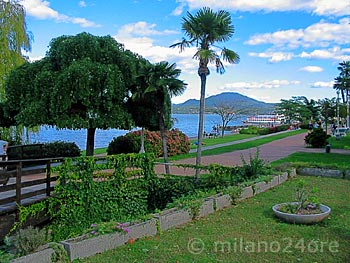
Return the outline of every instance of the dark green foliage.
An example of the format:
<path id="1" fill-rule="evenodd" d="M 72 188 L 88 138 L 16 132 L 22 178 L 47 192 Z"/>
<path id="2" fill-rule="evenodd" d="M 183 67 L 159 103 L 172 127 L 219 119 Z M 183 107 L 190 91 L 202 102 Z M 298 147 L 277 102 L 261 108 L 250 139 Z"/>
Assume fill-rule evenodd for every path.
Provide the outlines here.
<path id="1" fill-rule="evenodd" d="M 64 157 L 75 157 L 80 156 L 80 150 L 76 143 L 72 142 L 55 141 L 50 143 L 45 143 L 43 149 L 45 158 Z"/>
<path id="2" fill-rule="evenodd" d="M 48 208 L 48 213 L 52 219 L 50 227 L 54 241 L 57 241 L 80 235 L 93 224 L 98 224 L 104 222 L 124 222 L 134 220 L 154 212 L 159 209 L 163 209 L 171 203 L 175 203 L 179 200 L 191 199 L 191 195 L 204 197 L 208 193 L 230 192 L 233 196 L 238 194 L 234 187 L 248 180 L 254 180 L 259 176 L 265 175 L 271 170 L 259 159 L 257 154 L 255 158 L 250 158 L 249 163 L 245 162 L 243 167 L 224 167 L 219 165 L 201 166 L 200 169 L 210 173 L 201 177 L 199 183 L 194 177 L 174 176 L 166 175 L 160 178 L 154 174 L 154 155 L 146 154 L 120 154 L 109 156 L 104 160 L 92 157 L 83 157 L 71 159 L 66 159 L 63 165 L 53 168 L 54 172 L 59 174 L 59 179 L 55 188 L 54 198 L 47 199 L 44 203 L 40 203 L 27 207 L 21 207 L 19 225 L 23 224 L 27 216 L 34 216 Z M 195 168 L 195 165 L 178 165 L 187 168 Z"/>
<path id="3" fill-rule="evenodd" d="M 59 175 L 59 182 L 55 189 L 56 195 L 55 199 L 50 199 L 50 214 L 53 218 L 53 222 L 50 227 L 52 230 L 53 236 L 56 241 L 79 235 L 92 224 L 113 221 L 123 222 L 132 220 L 144 215 L 148 212 L 147 202 L 148 194 L 148 190 L 147 181 L 153 178 L 153 164 L 154 159 L 145 155 L 117 155 L 108 158 L 106 162 L 100 163 L 97 159 L 85 157 L 86 158 L 67 159 L 63 165 L 57 168 Z M 144 176 L 138 179 L 128 180 L 128 174 L 126 170 L 128 166 L 140 168 L 139 174 Z M 106 172 L 107 169 L 113 169 L 113 172 Z M 53 207 L 60 207 L 57 211 Z"/>
<path id="4" fill-rule="evenodd" d="M 125 135 L 114 138 L 113 139 L 109 144 L 107 150 L 107 154 L 110 155 L 124 153 L 137 153 L 140 149 L 140 142 L 139 137 L 132 134 L 127 134 L 129 135 Z"/>
<path id="5" fill-rule="evenodd" d="M 69 142 L 58 141 L 49 143 L 41 144 L 36 144 L 20 145 L 10 146 L 7 152 L 9 160 L 28 159 L 41 159 L 45 158 L 66 157 L 75 157 L 80 156 L 80 150 L 78 146 L 73 142 Z"/>
<path id="6" fill-rule="evenodd" d="M 312 132 L 307 135 L 304 140 L 305 140 L 306 144 L 310 145 L 313 148 L 321 148 L 327 145 L 328 143 L 328 138 L 330 138 L 330 134 L 329 136 L 320 126 L 319 128 L 313 129 Z"/>

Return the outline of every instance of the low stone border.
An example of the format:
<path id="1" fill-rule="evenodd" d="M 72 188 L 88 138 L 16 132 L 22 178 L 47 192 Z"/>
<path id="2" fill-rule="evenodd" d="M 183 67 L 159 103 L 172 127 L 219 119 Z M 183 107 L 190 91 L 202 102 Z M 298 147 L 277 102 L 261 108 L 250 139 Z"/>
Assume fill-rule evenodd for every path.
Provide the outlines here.
<path id="1" fill-rule="evenodd" d="M 350 179 L 350 170 L 346 170 L 346 171 L 332 169 L 318 168 L 298 168 L 297 171 L 298 174 L 301 175 L 317 176 L 330 177 L 348 179 Z"/>
<path id="2" fill-rule="evenodd" d="M 88 257 L 117 247 L 125 244 L 129 241 L 138 239 L 149 236 L 154 236 L 163 231 L 189 223 L 194 219 L 190 211 L 185 209 L 172 208 L 153 215 L 153 219 L 140 223 L 132 224 L 128 227 L 130 231 L 129 233 L 118 232 L 94 237 L 89 237 L 83 236 L 63 241 L 60 242 L 66 250 L 71 261 L 75 259 Z M 258 194 L 283 183 L 290 177 L 297 175 L 295 169 L 288 173 L 287 172 L 280 175 L 274 176 L 272 180 L 268 182 L 258 182 L 253 185 L 243 188 L 241 193 L 237 200 L 238 201 L 250 198 Z M 221 210 L 232 205 L 232 199 L 230 195 L 226 194 L 218 194 L 204 200 L 199 210 L 198 217 L 204 217 L 218 210 Z M 51 262 L 51 256 L 54 252 L 52 248 L 47 251 L 41 251 L 15 260 L 14 263 L 34 262 L 43 263 Z M 34 259 L 38 253 L 38 260 Z"/>

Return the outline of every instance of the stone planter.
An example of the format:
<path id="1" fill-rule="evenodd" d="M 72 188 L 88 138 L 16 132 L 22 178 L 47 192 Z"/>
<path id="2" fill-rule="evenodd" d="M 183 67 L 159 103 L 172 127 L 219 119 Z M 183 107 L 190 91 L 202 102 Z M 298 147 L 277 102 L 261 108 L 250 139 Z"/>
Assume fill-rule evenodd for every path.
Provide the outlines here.
<path id="1" fill-rule="evenodd" d="M 74 259 L 87 257 L 109 250 L 113 249 L 126 243 L 131 239 L 135 239 L 134 240 L 148 236 L 155 236 L 157 233 L 157 221 L 154 217 L 153 219 L 143 222 L 139 223 L 132 223 L 126 228 L 129 230 L 128 233 L 124 232 L 117 232 L 109 234 L 92 237 L 84 236 L 79 237 L 60 242 L 68 252 L 69 259 L 73 261 Z"/>
<path id="2" fill-rule="evenodd" d="M 249 198 L 253 197 L 254 193 L 253 188 L 252 186 L 249 186 L 244 188 L 243 187 L 242 192 L 239 198 L 238 197 L 238 201 L 239 201 Z"/>
<path id="3" fill-rule="evenodd" d="M 279 176 L 279 184 L 281 184 L 288 180 L 288 172 L 285 172 L 280 175 Z"/>
<path id="4" fill-rule="evenodd" d="M 275 175 L 277 176 L 274 176 L 270 183 L 270 187 L 272 188 L 279 185 L 280 184 L 279 181 L 279 175 Z"/>
<path id="5" fill-rule="evenodd" d="M 254 189 L 254 195 L 256 195 L 260 193 L 264 192 L 270 189 L 271 188 L 271 184 L 268 182 L 259 182 L 255 184 Z"/>
<path id="6" fill-rule="evenodd" d="M 204 217 L 215 212 L 214 207 L 214 199 L 210 198 L 204 200 L 200 208 L 199 215 L 199 217 Z"/>
<path id="7" fill-rule="evenodd" d="M 214 201 L 214 206 L 215 210 L 221 210 L 232 205 L 232 200 L 230 196 L 231 195 L 226 194 L 226 195 L 219 194 L 217 195 L 212 197 Z"/>
<path id="8" fill-rule="evenodd" d="M 281 212 L 278 210 L 280 206 L 284 205 L 289 203 L 281 203 L 283 204 L 278 204 L 272 207 L 272 209 L 276 217 L 277 217 L 288 223 L 301 224 L 313 224 L 318 223 L 322 221 L 328 217 L 332 209 L 325 205 L 321 204 L 320 205 L 320 210 L 323 212 L 318 214 L 302 215 L 296 214 L 292 214 Z M 296 204 L 296 202 L 293 202 L 289 204 Z"/>
<path id="9" fill-rule="evenodd" d="M 14 259 L 9 262 L 14 263 L 33 263 L 31 262 L 40 263 L 50 263 L 52 262 L 51 257 L 55 252 L 52 248 L 46 248 L 44 249 L 39 251 L 25 256 Z"/>
<path id="10" fill-rule="evenodd" d="M 172 208 L 174 209 L 169 209 L 162 212 L 153 216 L 159 221 L 159 224 L 160 230 L 164 230 L 185 224 L 191 221 L 192 221 L 192 216 L 190 212 L 188 210 L 182 209 Z"/>
<path id="11" fill-rule="evenodd" d="M 128 233 L 123 232 L 117 232 L 109 234 L 92 237 L 83 236 L 63 241 L 60 242 L 66 250 L 71 261 L 72 261 L 78 258 L 84 258 L 109 250 L 113 249 L 126 243 L 129 239 Z"/>

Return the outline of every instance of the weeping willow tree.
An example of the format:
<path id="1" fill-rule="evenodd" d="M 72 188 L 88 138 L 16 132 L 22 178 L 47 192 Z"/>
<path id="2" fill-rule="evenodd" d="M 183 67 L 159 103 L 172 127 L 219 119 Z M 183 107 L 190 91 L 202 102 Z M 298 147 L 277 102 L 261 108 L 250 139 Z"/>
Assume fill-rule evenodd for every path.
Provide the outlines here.
<path id="1" fill-rule="evenodd" d="M 31 44 L 32 36 L 29 31 L 28 33 L 25 18 L 25 10 L 18 0 L 12 0 L 4 1 L 0 0 L 0 102 L 2 106 L 6 102 L 5 86 L 6 80 L 12 70 L 25 62 L 25 59 L 21 51 L 31 51 Z M 17 126 L 8 128 L 0 127 L 0 131 L 4 140 L 13 140 L 17 141 L 19 138 L 23 138 L 23 134 L 25 131 L 24 127 Z M 5 118 L 4 113 L 0 118 Z"/>

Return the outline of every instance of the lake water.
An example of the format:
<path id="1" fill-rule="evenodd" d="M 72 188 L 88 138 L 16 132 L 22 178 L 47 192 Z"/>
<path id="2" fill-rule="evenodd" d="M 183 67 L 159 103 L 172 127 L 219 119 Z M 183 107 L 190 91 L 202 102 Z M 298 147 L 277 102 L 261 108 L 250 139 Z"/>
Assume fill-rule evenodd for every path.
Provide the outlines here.
<path id="1" fill-rule="evenodd" d="M 84 129 L 80 130 L 58 129 L 51 127 L 42 126 L 39 132 L 34 134 L 30 134 L 30 143 L 43 143 L 57 141 L 75 142 L 80 149 L 84 150 L 86 147 L 86 143 L 87 131 Z M 180 130 L 190 137 L 196 137 L 198 129 L 198 114 L 173 114 L 172 116 L 175 120 L 174 124 L 174 128 L 178 128 Z M 119 136 L 124 135 L 130 131 L 126 130 L 121 130 L 115 129 L 103 130 L 97 129 L 95 136 L 95 148 L 107 147 L 111 140 L 115 137 Z M 221 119 L 219 115 L 211 114 L 205 114 L 205 121 L 204 130 L 208 132 L 212 131 L 212 127 L 221 124 Z M 230 126 L 241 125 L 243 119 L 237 119 L 229 123 Z"/>

